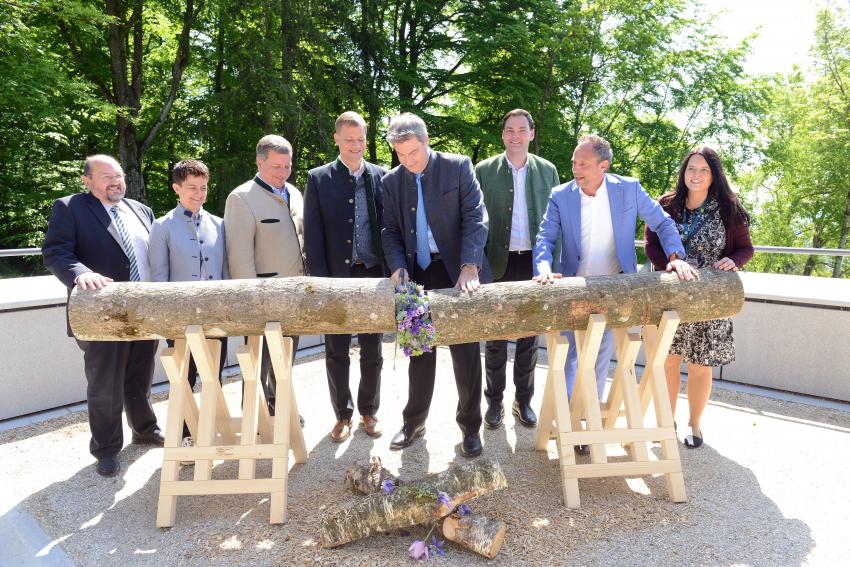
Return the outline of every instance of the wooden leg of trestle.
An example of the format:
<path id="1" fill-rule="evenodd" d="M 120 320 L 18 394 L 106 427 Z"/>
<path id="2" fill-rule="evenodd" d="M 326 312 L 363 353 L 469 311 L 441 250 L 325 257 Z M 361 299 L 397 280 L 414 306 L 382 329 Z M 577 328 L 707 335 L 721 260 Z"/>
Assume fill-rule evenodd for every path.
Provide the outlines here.
<path id="1" fill-rule="evenodd" d="M 639 333 L 628 333 L 626 329 L 616 329 L 614 332 L 618 364 L 615 372 L 614 383 L 617 388 L 613 391 L 617 393 L 615 399 L 609 399 L 609 408 L 612 403 L 616 410 L 608 414 L 605 425 L 606 429 L 613 428 L 619 415 L 621 404 L 625 406 L 625 411 L 628 430 L 643 429 L 643 414 L 641 410 L 636 378 L 635 365 L 641 342 Z M 647 441 L 634 441 L 628 445 L 633 461 L 648 461 Z"/>
<path id="2" fill-rule="evenodd" d="M 283 448 L 282 455 L 272 459 L 272 479 L 279 480 L 279 490 L 271 491 L 270 508 L 270 523 L 283 523 L 287 521 L 288 458 L 292 434 L 303 435 L 300 427 L 292 428 L 293 390 L 291 379 L 293 342 L 291 338 L 283 336 L 280 324 L 271 322 L 266 325 L 265 334 L 276 379 L 276 403 L 273 432 L 273 445 Z"/>
<path id="3" fill-rule="evenodd" d="M 578 360 L 576 377 L 570 409 L 573 415 L 579 414 L 585 416 L 587 431 L 602 431 L 600 404 L 597 387 L 595 366 L 606 322 L 603 314 L 592 314 L 589 318 L 588 326 L 586 331 L 576 331 L 576 340 Z M 606 451 L 604 445 L 596 444 L 590 444 L 591 463 L 607 463 Z"/>
<path id="4" fill-rule="evenodd" d="M 243 379 L 243 414 L 241 426 L 241 445 L 256 445 L 257 440 L 259 412 L 260 403 L 266 404 L 260 397 L 259 377 L 261 370 L 261 353 L 263 337 L 259 336 L 249 336 L 247 345 L 242 345 L 237 348 L 237 355 Z M 244 458 L 239 460 L 239 469 L 238 478 L 243 479 L 254 479 L 256 475 L 256 458 Z"/>
<path id="5" fill-rule="evenodd" d="M 572 509 L 580 506 L 578 479 L 616 476 L 627 477 L 664 474 L 670 499 L 679 503 L 686 498 L 683 476 L 666 388 L 664 362 L 679 320 L 678 315 L 671 311 L 664 313 L 658 329 L 650 328 L 646 334 L 647 366 L 638 391 L 634 366 L 641 340 L 640 335 L 618 328 L 614 333 L 618 365 L 611 390 L 604 408 L 598 399 L 595 365 L 605 325 L 605 318 L 601 315 L 590 315 L 587 330 L 576 332 L 578 368 L 572 397 L 568 404 L 563 369 L 568 349 L 567 341 L 557 333 L 549 333 L 546 338 L 550 364 L 535 439 L 535 449 L 545 449 L 551 430 L 556 432 L 565 504 Z M 628 445 L 630 459 L 626 461 L 608 462 L 606 450 L 609 444 Z M 577 463 L 573 451 L 575 445 L 589 445 L 592 449 L 590 462 Z M 642 404 L 654 403 L 657 427 L 644 427 L 645 409 Z M 662 460 L 649 460 L 648 444 L 651 440 L 661 442 Z M 626 428 L 616 426 L 622 406 L 625 406 Z M 577 416 L 584 416 L 587 428 L 575 427 Z"/>
<path id="6" fill-rule="evenodd" d="M 217 444 L 217 433 L 221 434 L 221 443 L 230 445 L 234 440 L 231 424 L 232 423 L 218 378 L 218 351 L 221 342 L 215 340 L 207 341 L 201 327 L 197 325 L 191 325 L 186 328 L 186 339 L 196 364 L 201 381 L 201 408 L 199 418 L 198 434 L 195 443 L 197 447 L 211 447 Z M 195 461 L 194 480 L 211 480 L 212 459 L 200 459 Z"/>
<path id="7" fill-rule="evenodd" d="M 185 399 L 189 390 L 187 377 L 188 371 L 189 348 L 185 339 L 177 339 L 173 348 L 164 349 L 160 357 L 170 383 L 164 447 L 179 447 L 182 436 L 182 428 L 186 408 Z M 156 523 L 157 527 L 173 527 L 176 517 L 176 496 L 164 494 L 161 489 L 158 502 Z M 162 465 L 160 485 L 165 482 L 176 481 L 179 475 L 179 460 L 164 460 Z"/>
<path id="8" fill-rule="evenodd" d="M 564 369 L 569 347 L 567 340 L 558 332 L 548 332 L 546 336 L 549 367 L 535 438 L 535 449 L 546 450 L 551 432 L 555 432 L 562 482 L 562 493 L 564 504 L 570 508 L 580 508 L 580 498 L 577 477 L 565 474 L 565 467 L 575 466 L 575 456 L 572 445 L 567 443 L 567 435 L 572 432 L 572 426 L 565 379 Z"/>
<path id="9" fill-rule="evenodd" d="M 667 461 L 674 461 L 680 465 L 677 471 L 665 473 L 665 479 L 670 499 L 675 502 L 683 502 L 687 499 L 678 449 L 678 443 L 673 428 L 673 417 L 670 405 L 664 365 L 671 344 L 680 319 L 676 311 L 666 311 L 662 316 L 653 345 L 646 352 L 646 370 L 643 377 L 647 382 L 646 388 L 650 388 L 658 427 L 667 430 L 667 434 L 661 441 L 662 458 Z"/>

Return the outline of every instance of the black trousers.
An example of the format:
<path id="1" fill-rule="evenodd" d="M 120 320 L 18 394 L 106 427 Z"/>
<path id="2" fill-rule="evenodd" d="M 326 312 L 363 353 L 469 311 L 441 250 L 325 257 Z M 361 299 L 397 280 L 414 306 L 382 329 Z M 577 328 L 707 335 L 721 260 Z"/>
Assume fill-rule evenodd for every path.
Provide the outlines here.
<path id="1" fill-rule="evenodd" d="M 513 371 L 513 377 L 515 388 L 515 400 L 524 403 L 529 403 L 534 393 L 534 373 L 538 355 L 538 336 L 517 338 Z M 490 405 L 501 403 L 506 385 L 507 340 L 486 341 L 485 352 L 486 386 L 483 394 Z M 497 282 L 526 281 L 532 279 L 532 254 L 528 252 L 518 253 L 510 251 L 505 274 Z"/>
<path id="2" fill-rule="evenodd" d="M 152 433 L 159 428 L 150 400 L 151 387 L 158 341 L 78 341 L 78 345 L 84 354 L 89 421 L 91 433 L 90 453 L 97 458 L 115 456 L 123 446 L 122 408 L 126 413 L 128 423 L 134 435 L 144 436 Z"/>
<path id="3" fill-rule="evenodd" d="M 480 357 L 480 343 L 470 343 L 451 345 L 450 350 L 458 396 L 456 419 L 460 429 L 465 433 L 478 433 L 482 422 L 481 412 L 482 368 Z M 409 358 L 409 390 L 408 401 L 403 411 L 404 423 L 416 427 L 424 423 L 427 417 L 433 396 L 436 368 L 436 351 Z M 441 260 L 434 260 L 424 272 L 417 265 L 412 278 L 427 289 L 450 288 L 454 286 Z"/>
<path id="4" fill-rule="evenodd" d="M 221 344 L 218 378 L 220 383 L 222 382 L 222 372 L 224 367 L 225 367 L 227 355 L 227 337 L 217 339 Z M 188 372 L 188 381 L 191 389 L 193 390 L 197 382 L 198 375 L 196 363 L 192 354 L 190 352 Z M 190 431 L 184 421 L 182 435 L 184 438 L 190 436 Z M 173 339 L 167 339 L 166 342 L 169 347 L 173 347 L 175 342 Z"/>
<path id="5" fill-rule="evenodd" d="M 326 370 L 331 403 L 338 421 L 352 418 L 354 406 L 349 384 L 350 368 L 350 354 L 351 334 L 325 334 Z M 377 413 L 380 403 L 380 393 L 381 373 L 383 361 L 382 354 L 382 334 L 357 334 L 360 347 L 360 379 L 357 400 L 357 409 L 361 416 L 373 416 Z M 366 277 L 383 278 L 383 273 L 379 265 L 369 269 L 359 264 L 351 267 L 351 277 Z"/>

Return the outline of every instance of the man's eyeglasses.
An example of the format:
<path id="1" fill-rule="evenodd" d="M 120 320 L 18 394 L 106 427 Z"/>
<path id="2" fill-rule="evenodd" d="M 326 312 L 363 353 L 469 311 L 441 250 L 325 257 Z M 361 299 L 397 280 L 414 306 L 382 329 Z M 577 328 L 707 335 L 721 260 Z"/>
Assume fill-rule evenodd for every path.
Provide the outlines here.
<path id="1" fill-rule="evenodd" d="M 124 174 L 102 174 L 104 175 L 99 175 L 98 178 L 105 181 L 119 181 L 124 179 L 125 178 Z"/>

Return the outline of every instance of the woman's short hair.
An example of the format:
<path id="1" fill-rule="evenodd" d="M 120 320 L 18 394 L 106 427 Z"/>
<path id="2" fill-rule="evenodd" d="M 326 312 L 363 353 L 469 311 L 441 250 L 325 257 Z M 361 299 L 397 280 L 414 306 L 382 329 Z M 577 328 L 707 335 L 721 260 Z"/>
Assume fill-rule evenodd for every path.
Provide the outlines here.
<path id="1" fill-rule="evenodd" d="M 176 164 L 172 171 L 172 178 L 174 183 L 181 184 L 185 181 L 188 176 L 202 177 L 209 180 L 209 171 L 206 165 L 202 161 L 189 159 L 190 160 L 183 160 Z"/>

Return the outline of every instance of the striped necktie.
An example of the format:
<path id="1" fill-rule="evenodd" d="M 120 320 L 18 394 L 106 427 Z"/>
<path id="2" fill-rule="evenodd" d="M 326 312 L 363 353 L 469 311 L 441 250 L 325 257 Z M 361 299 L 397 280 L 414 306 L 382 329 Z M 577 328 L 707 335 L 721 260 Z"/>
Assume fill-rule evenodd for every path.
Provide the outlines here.
<path id="1" fill-rule="evenodd" d="M 140 277 L 136 257 L 132 242 L 128 232 L 123 222 L 120 217 L 117 205 L 111 206 L 111 212 L 122 241 L 124 250 L 130 262 L 130 281 L 140 282 Z"/>

